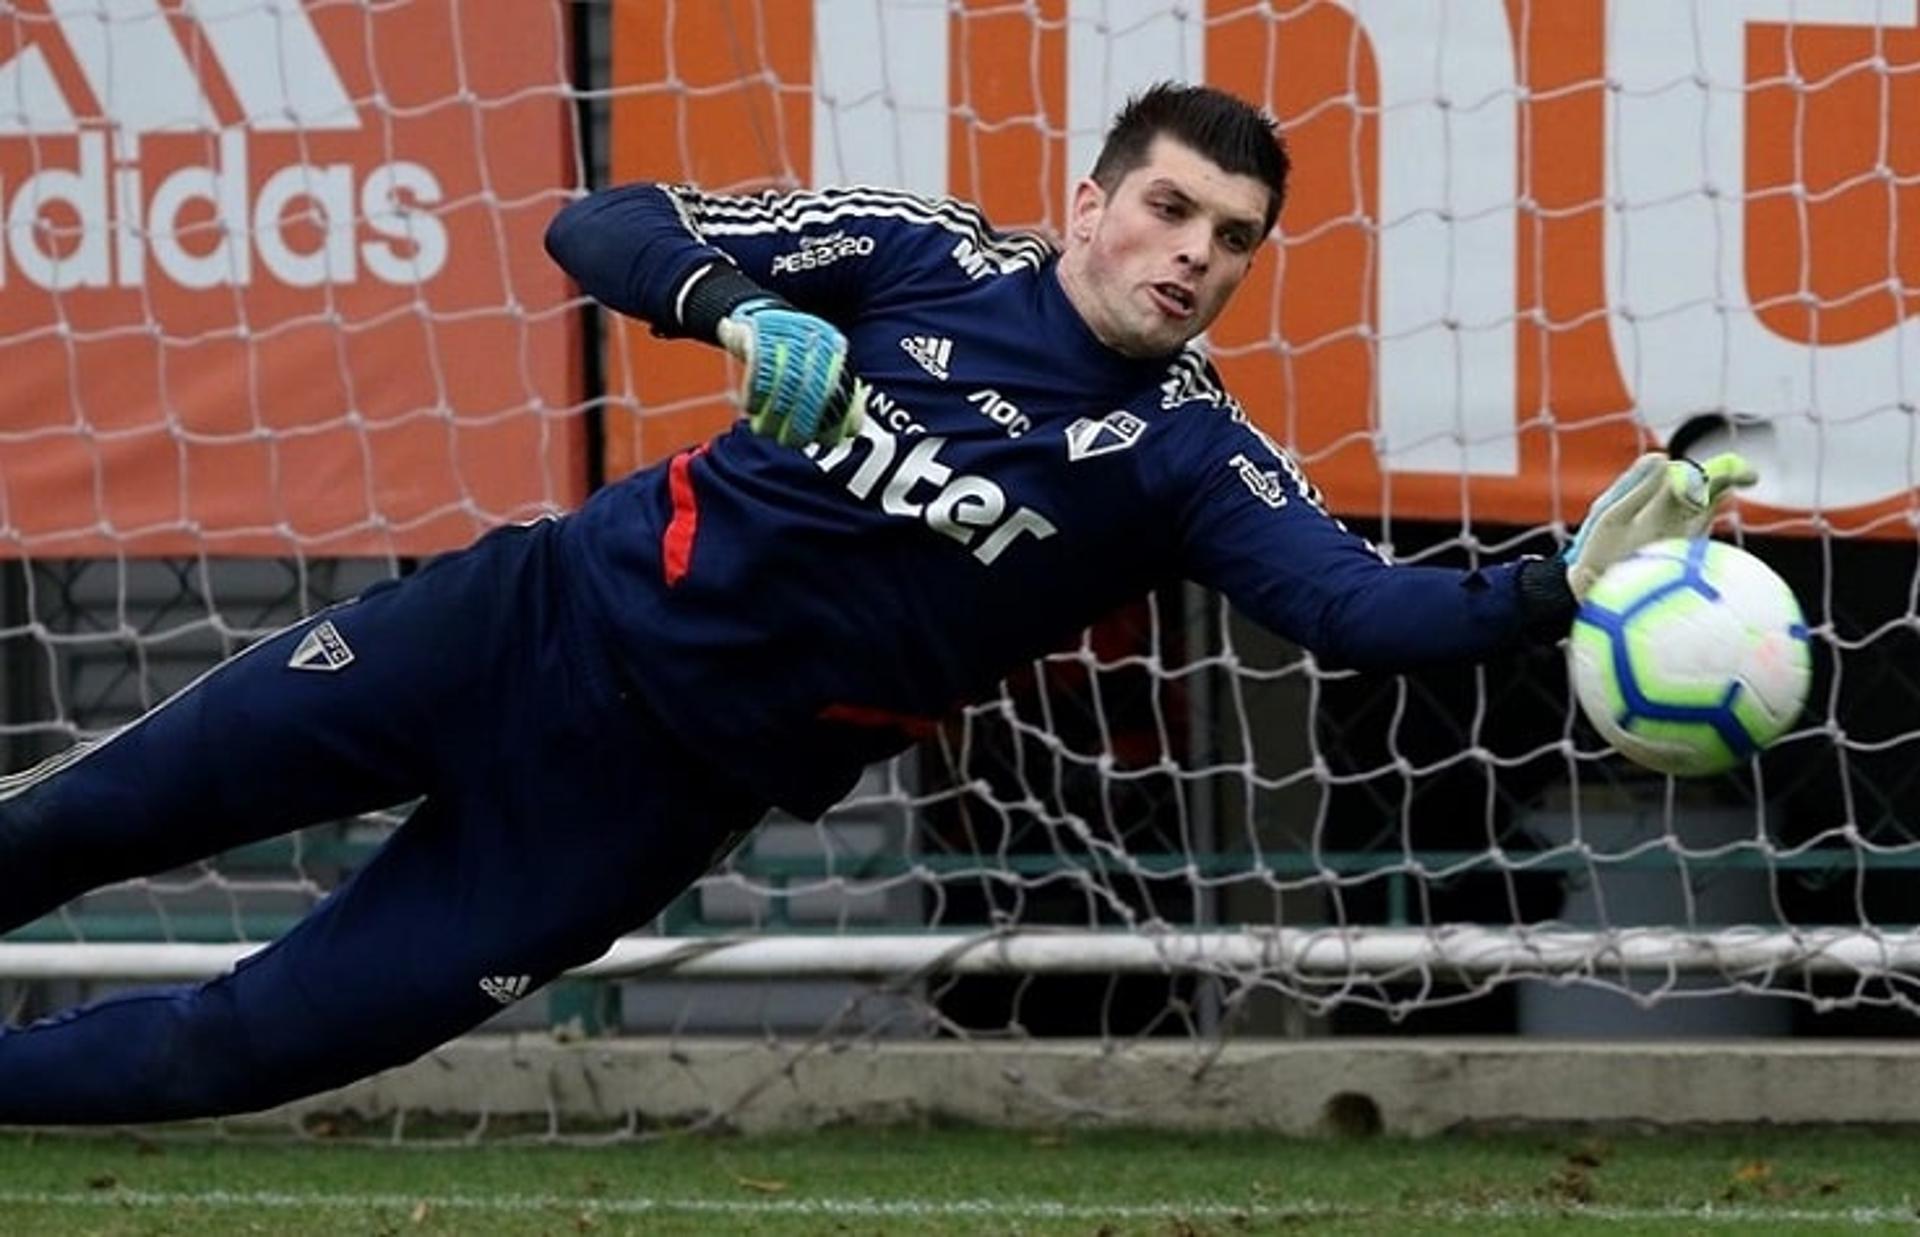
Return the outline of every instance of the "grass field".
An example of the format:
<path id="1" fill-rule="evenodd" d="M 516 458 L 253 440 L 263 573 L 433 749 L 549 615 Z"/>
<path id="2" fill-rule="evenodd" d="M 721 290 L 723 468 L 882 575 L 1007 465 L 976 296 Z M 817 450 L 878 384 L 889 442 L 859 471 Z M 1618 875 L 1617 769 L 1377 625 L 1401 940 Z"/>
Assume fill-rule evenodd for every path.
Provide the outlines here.
<path id="1" fill-rule="evenodd" d="M 751 1138 L 677 1136 L 607 1145 L 384 1146 L 116 1136 L 0 1135 L 0 1234 L 307 1234 L 1044 1233 L 1048 1234 L 1447 1233 L 1920 1232 L 1920 1136 L 1825 1131 L 1646 1136 L 1460 1135 L 1418 1142 L 1383 1139 L 1307 1142 L 1257 1136 L 902 1129 Z"/>

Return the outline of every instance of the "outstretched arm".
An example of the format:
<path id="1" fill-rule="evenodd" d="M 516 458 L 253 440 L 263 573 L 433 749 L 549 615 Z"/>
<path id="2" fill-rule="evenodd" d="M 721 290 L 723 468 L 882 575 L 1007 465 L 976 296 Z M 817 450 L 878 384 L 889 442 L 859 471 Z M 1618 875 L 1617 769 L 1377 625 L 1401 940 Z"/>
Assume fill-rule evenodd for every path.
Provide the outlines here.
<path id="1" fill-rule="evenodd" d="M 1551 559 L 1528 558 L 1472 570 L 1389 564 L 1371 545 L 1330 516 L 1293 460 L 1234 409 L 1192 409 L 1163 483 L 1184 486 L 1182 534 L 1189 574 L 1224 593 L 1250 617 L 1340 667 L 1387 672 L 1482 659 L 1522 643 L 1555 641 L 1565 635 L 1577 606 L 1576 595 L 1610 563 L 1663 536 L 1699 535 L 1730 487 L 1751 482 L 1744 464 L 1714 461 L 1703 467 L 1646 456 L 1595 505 L 1568 555 Z"/>

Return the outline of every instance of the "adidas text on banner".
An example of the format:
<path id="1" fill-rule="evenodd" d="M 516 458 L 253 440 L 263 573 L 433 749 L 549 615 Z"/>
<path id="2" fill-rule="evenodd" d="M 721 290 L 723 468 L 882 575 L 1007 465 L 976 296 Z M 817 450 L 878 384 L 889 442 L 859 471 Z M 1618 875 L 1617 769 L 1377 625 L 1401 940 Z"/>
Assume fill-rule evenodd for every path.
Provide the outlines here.
<path id="1" fill-rule="evenodd" d="M 181 15 L 196 31 L 237 106 L 239 124 L 207 92 L 200 61 L 187 55 L 151 0 L 126 0 L 127 16 L 105 27 L 99 6 L 54 5 L 56 36 L 25 44 L 0 66 L 0 95 L 17 102 L 0 119 L 0 139 L 74 134 L 76 166 L 37 167 L 8 188 L 11 201 L 60 204 L 79 217 L 83 233 L 103 237 L 56 256 L 19 219 L 0 242 L 0 253 L 28 283 L 50 290 L 142 287 L 154 276 L 188 289 L 252 284 L 263 272 L 294 288 L 359 277 L 410 287 L 438 276 L 449 255 L 448 227 L 431 208 L 445 196 L 438 175 L 415 162 L 278 163 L 280 148 L 256 149 L 256 135 L 357 134 L 365 127 L 352 96 L 308 9 L 300 3 L 267 4 L 210 17 L 204 3 Z M 316 254 L 288 241 L 279 224 L 289 202 L 315 202 L 337 230 L 358 208 L 370 237 L 356 245 L 350 228 Z M 185 129 L 205 131 L 208 162 L 173 166 L 142 155 L 142 134 L 172 134 Z M 182 218 L 196 203 L 211 207 L 226 231 L 210 252 L 181 240 Z M 72 96 L 67 83 L 82 83 L 88 90 Z"/>

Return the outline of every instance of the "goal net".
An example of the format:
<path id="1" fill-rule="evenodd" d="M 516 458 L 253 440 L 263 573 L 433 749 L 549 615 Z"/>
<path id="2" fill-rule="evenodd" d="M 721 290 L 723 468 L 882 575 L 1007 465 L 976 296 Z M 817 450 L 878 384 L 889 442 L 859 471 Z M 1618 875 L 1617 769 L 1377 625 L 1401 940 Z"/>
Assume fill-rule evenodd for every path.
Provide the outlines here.
<path id="1" fill-rule="evenodd" d="M 1466 566 L 1559 549 L 1593 495 L 1646 444 L 1740 447 L 1765 478 L 1719 533 L 1760 554 L 1796 588 L 1815 638 L 1810 707 L 1785 740 L 1731 776 L 1674 783 L 1623 764 L 1576 714 L 1557 650 L 1409 677 L 1334 673 L 1192 587 L 1133 604 L 968 707 L 817 822 L 776 819 L 592 974 L 511 1010 L 499 1025 L 825 1040 L 1095 1038 L 1107 1044 L 1409 1029 L 1621 1034 L 1865 1032 L 1912 1010 L 1916 645 L 1916 279 L 1920 167 L 1920 17 L 1912 0 L 1434 0 L 624 0 L 388 0 L 34 0 L 0 15 L 0 735 L 13 768 L 125 721 L 258 636 L 501 523 L 573 506 L 594 486 L 721 428 L 734 414 L 723 358 L 587 307 L 541 253 L 545 221 L 581 187 L 652 177 L 728 191 L 862 182 L 975 200 L 1001 226 L 1059 233 L 1067 196 L 1127 93 L 1158 79 L 1205 80 L 1260 103 L 1279 121 L 1297 168 L 1282 222 L 1207 345 L 1252 418 L 1292 450 L 1338 514 L 1401 561 Z M 130 978 L 203 974 L 282 929 L 360 863 L 405 814 L 400 805 L 89 896 L 0 943 L 10 1014 L 25 1017 Z"/>

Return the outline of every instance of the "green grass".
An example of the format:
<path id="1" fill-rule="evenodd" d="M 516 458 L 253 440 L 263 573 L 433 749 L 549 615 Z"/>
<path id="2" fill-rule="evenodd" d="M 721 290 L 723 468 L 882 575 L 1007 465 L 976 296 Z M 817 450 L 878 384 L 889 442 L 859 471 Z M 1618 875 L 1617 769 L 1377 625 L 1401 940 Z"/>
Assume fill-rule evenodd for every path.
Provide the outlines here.
<path id="1" fill-rule="evenodd" d="M 0 1234 L 321 1234 L 1032 1233 L 1036 1234 L 1451 1233 L 1913 1232 L 1920 1227 L 1920 1136 L 1827 1131 L 1645 1136 L 1458 1135 L 1430 1140 L 1295 1141 L 1266 1136 L 898 1129 L 773 1137 L 674 1136 L 596 1146 L 495 1143 L 468 1147 L 378 1146 L 175 1137 L 0 1135 Z"/>

